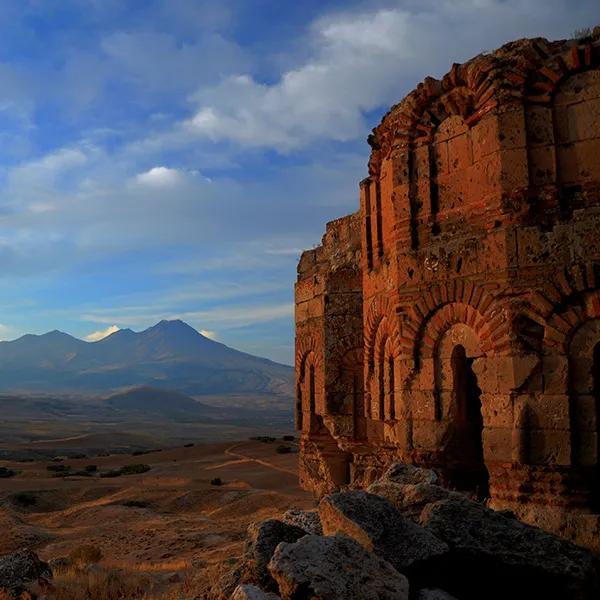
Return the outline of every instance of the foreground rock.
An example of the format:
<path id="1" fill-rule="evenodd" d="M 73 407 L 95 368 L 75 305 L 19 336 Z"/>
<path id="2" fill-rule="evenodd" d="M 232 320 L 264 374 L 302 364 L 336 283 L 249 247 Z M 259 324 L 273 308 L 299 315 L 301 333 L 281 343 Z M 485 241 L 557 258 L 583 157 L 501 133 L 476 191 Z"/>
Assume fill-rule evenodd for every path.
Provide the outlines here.
<path id="1" fill-rule="evenodd" d="M 373 483 L 367 490 L 368 492 L 382 497 L 389 501 L 402 515 L 416 523 L 420 522 L 421 513 L 427 505 L 440 500 L 446 499 L 456 493 L 445 489 L 440 486 L 426 483 L 410 484 L 403 484 L 385 480 L 381 480 Z"/>
<path id="2" fill-rule="evenodd" d="M 403 516 L 384 498 L 362 491 L 352 491 L 329 495 L 322 499 L 319 507 L 324 533 L 329 536 L 340 532 L 353 538 L 364 547 L 388 561 L 399 571 L 416 581 L 431 576 L 442 568 L 443 557 L 448 553 L 449 547 L 429 531 L 417 525 Z"/>
<path id="3" fill-rule="evenodd" d="M 408 600 L 409 581 L 394 569 L 387 561 L 367 551 L 358 543 L 349 537 L 341 535 L 326 537 L 312 535 L 301 538 L 297 543 L 283 543 L 278 546 L 269 565 L 269 569 L 279 587 L 282 600 Z"/>
<path id="4" fill-rule="evenodd" d="M 253 585 L 238 585 L 230 599 L 232 600 L 281 600 L 280 597 L 274 594 L 265 592 L 259 588 Z"/>
<path id="5" fill-rule="evenodd" d="M 230 598 L 238 584 L 254 584 L 267 591 L 276 591 L 276 585 L 267 568 L 275 549 L 280 542 L 294 542 L 302 537 L 308 535 L 306 531 L 298 527 L 276 519 L 269 519 L 263 522 L 250 524 L 244 554 L 238 566 L 221 577 L 210 592 L 215 600 L 224 600 Z"/>
<path id="6" fill-rule="evenodd" d="M 439 483 L 439 479 L 436 473 L 431 469 L 418 467 L 411 464 L 397 463 L 393 463 L 387 470 L 379 480 L 404 485 L 417 485 L 422 484 L 433 485 Z"/>
<path id="7" fill-rule="evenodd" d="M 422 516 L 422 523 L 428 530 L 448 544 L 450 548 L 448 579 L 442 587 L 462 600 L 481 599 L 481 590 L 485 590 L 485 598 L 489 600 L 512 598 L 551 598 L 575 600 L 590 600 L 598 597 L 597 576 L 591 553 L 548 533 L 497 513 L 463 497 L 457 495 L 425 507 Z"/>
<path id="8" fill-rule="evenodd" d="M 436 588 L 434 589 L 426 589 L 420 590 L 417 596 L 417 600 L 458 600 L 453 596 L 452 596 L 443 590 Z"/>
<path id="9" fill-rule="evenodd" d="M 318 511 L 288 510 L 283 515 L 282 520 L 287 523 L 299 527 L 310 534 L 317 535 L 323 535 L 322 525 Z"/>
<path id="10" fill-rule="evenodd" d="M 36 553 L 28 549 L 24 549 L 0 558 L 0 589 L 8 594 L 9 598 L 18 598 L 22 595 L 29 592 L 32 585 L 36 583 L 43 589 L 48 587 L 53 577 L 52 572 L 48 564 L 40 560 Z"/>

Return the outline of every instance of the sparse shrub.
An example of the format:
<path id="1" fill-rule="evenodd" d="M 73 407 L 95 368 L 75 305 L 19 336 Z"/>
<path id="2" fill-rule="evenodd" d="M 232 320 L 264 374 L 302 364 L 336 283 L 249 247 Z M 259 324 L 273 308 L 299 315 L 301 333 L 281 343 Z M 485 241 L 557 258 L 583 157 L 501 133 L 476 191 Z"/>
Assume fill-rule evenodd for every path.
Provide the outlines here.
<path id="1" fill-rule="evenodd" d="M 58 457 L 52 457 L 52 462 L 63 462 L 64 458 L 56 456 Z"/>
<path id="2" fill-rule="evenodd" d="M 592 30 L 589 26 L 584 28 L 576 29 L 573 33 L 572 37 L 575 39 L 580 40 L 590 38 L 592 35 Z"/>
<path id="3" fill-rule="evenodd" d="M 265 443 L 271 443 L 276 441 L 276 437 L 266 436 L 253 436 L 249 438 L 249 439 L 253 441 L 259 441 Z"/>
<path id="4" fill-rule="evenodd" d="M 0 467 L 0 478 L 9 478 L 14 476 L 17 475 L 17 471 L 15 471 L 9 468 L 4 467 Z"/>
<path id="5" fill-rule="evenodd" d="M 50 464 L 52 465 L 47 465 L 46 469 L 51 472 L 58 473 L 65 473 L 69 471 L 70 471 L 71 467 L 67 465 L 61 464 Z"/>
<path id="6" fill-rule="evenodd" d="M 131 453 L 132 456 L 139 456 L 143 455 L 148 454 L 152 451 L 148 450 L 136 450 Z"/>
<path id="7" fill-rule="evenodd" d="M 126 465 L 121 468 L 121 472 L 123 475 L 140 474 L 147 472 L 152 468 L 146 464 L 132 464 L 130 465 Z"/>
<path id="8" fill-rule="evenodd" d="M 193 443 L 188 443 L 184 445 L 184 448 L 187 448 L 194 447 L 195 444 Z"/>
<path id="9" fill-rule="evenodd" d="M 85 471 L 86 471 L 89 473 L 93 473 L 97 472 L 98 468 L 97 465 L 88 465 L 85 467 Z"/>
<path id="10" fill-rule="evenodd" d="M 291 453 L 291 447 L 289 446 L 284 445 L 280 445 L 276 448 L 276 452 L 279 454 L 286 454 Z"/>
<path id="11" fill-rule="evenodd" d="M 100 473 L 100 477 L 103 478 L 110 478 L 119 477 L 123 474 L 122 473 L 120 469 L 115 469 Z"/>
<path id="12" fill-rule="evenodd" d="M 283 441 L 292 442 L 296 439 L 295 438 L 293 435 L 284 435 L 282 438 Z"/>
<path id="13" fill-rule="evenodd" d="M 86 454 L 82 453 L 74 453 L 69 455 L 69 458 L 74 459 L 84 459 L 88 457 Z"/>
<path id="14" fill-rule="evenodd" d="M 122 506 L 134 508 L 147 508 L 149 505 L 149 503 L 145 501 L 133 500 L 127 500 L 122 503 Z"/>
<path id="15" fill-rule="evenodd" d="M 13 504 L 22 507 L 29 507 L 34 506 L 37 502 L 37 498 L 34 494 L 27 492 L 20 492 L 9 497 Z"/>
<path id="16" fill-rule="evenodd" d="M 105 569 L 98 567 L 91 570 L 81 570 L 71 569 L 59 574 L 53 582 L 53 589 L 47 597 L 53 600 L 155 600 L 162 596 L 155 589 L 155 581 L 149 576 L 116 569 Z"/>
<path id="17" fill-rule="evenodd" d="M 81 470 L 79 471 L 71 472 L 67 473 L 67 476 L 72 477 L 92 477 L 93 475 L 94 474 L 86 470 Z"/>
<path id="18" fill-rule="evenodd" d="M 83 545 L 76 548 L 70 553 L 68 557 L 74 566 L 78 568 L 84 568 L 92 564 L 96 564 L 102 560 L 103 556 L 101 549 L 97 546 L 89 544 L 90 545 Z"/>
<path id="19" fill-rule="evenodd" d="M 216 486 L 221 486 L 223 483 L 221 478 L 220 477 L 216 477 L 212 479 L 211 478 L 210 484 Z"/>

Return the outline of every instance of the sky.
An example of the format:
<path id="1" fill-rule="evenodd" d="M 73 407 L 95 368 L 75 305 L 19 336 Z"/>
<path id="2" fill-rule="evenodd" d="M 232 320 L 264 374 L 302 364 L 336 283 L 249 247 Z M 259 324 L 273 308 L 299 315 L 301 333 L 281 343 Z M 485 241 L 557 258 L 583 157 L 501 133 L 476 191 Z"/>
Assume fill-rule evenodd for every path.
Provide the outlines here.
<path id="1" fill-rule="evenodd" d="M 570 38 L 575 30 L 600 23 L 599 0 L 47 0 L 0 0 L 0 340 L 57 329 L 92 341 L 125 326 L 139 331 L 163 319 L 179 318 L 213 338 L 242 350 L 291 364 L 293 360 L 293 286 L 300 251 L 318 245 L 327 222 L 358 208 L 358 182 L 365 177 L 369 149 L 365 138 L 387 110 L 428 75 L 440 77 L 455 63 L 519 37 Z"/>

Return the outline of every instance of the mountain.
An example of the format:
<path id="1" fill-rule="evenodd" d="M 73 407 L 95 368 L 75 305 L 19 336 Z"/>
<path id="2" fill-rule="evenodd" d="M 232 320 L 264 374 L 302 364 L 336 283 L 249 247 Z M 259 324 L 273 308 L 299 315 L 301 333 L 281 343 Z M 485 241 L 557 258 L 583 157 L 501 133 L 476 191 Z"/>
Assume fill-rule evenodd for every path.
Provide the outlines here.
<path id="1" fill-rule="evenodd" d="M 0 391 L 15 393 L 73 393 L 104 394 L 125 388 L 148 386 L 193 396 L 202 395 L 250 394 L 291 396 L 293 391 L 293 369 L 288 366 L 238 351 L 204 336 L 181 320 L 163 321 L 139 333 L 125 328 L 97 342 L 86 342 L 56 330 L 42 335 L 26 335 L 14 341 L 0 342 Z"/>

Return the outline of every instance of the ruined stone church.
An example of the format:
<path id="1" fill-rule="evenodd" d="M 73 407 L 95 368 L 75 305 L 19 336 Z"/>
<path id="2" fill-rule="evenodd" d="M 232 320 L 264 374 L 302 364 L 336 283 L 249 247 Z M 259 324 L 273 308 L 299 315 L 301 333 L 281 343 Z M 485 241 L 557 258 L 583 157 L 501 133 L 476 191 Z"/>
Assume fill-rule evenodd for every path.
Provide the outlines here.
<path id="1" fill-rule="evenodd" d="M 393 460 L 438 468 L 448 485 L 487 500 L 493 509 L 510 509 L 520 518 L 589 545 L 589 536 L 600 538 L 600 75 L 600 27 L 583 39 L 553 42 L 542 39 L 521 40 L 453 67 L 440 81 L 429 77 L 385 115 L 368 140 L 372 150 L 366 178 L 360 183 L 360 210 L 328 224 L 321 245 L 301 255 L 296 286 L 296 422 L 301 434 L 300 468 L 302 486 L 320 493 L 344 486 L 366 486 Z"/>

